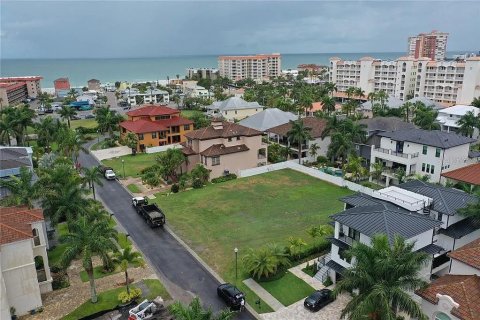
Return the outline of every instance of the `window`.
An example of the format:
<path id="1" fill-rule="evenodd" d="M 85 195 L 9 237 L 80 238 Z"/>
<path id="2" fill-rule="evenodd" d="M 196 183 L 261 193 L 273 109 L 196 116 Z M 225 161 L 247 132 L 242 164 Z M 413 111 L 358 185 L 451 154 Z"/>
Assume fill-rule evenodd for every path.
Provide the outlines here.
<path id="1" fill-rule="evenodd" d="M 40 244 L 40 237 L 37 229 L 35 227 L 32 231 L 34 243 L 35 246 L 39 246 Z"/>
<path id="2" fill-rule="evenodd" d="M 436 150 L 435 157 L 439 158 L 440 157 L 441 149 L 440 148 L 436 148 Z"/>
<path id="3" fill-rule="evenodd" d="M 155 139 L 157 138 L 157 132 L 153 132 L 152 134 L 152 138 Z"/>
<path id="4" fill-rule="evenodd" d="M 184 125 L 184 130 L 187 131 L 185 130 L 190 130 L 190 125 L 186 124 L 188 125 Z"/>
<path id="5" fill-rule="evenodd" d="M 434 170 L 435 166 L 433 165 L 431 165 L 431 168 L 430 173 L 433 174 L 434 174 Z"/>
<path id="6" fill-rule="evenodd" d="M 231 142 L 232 141 L 232 137 L 229 137 L 228 140 L 228 142 Z"/>
<path id="7" fill-rule="evenodd" d="M 427 174 L 429 171 L 430 173 L 430 164 L 427 164 L 426 169 Z"/>
<path id="8" fill-rule="evenodd" d="M 359 241 L 360 239 L 360 235 L 359 231 L 356 230 L 352 228 L 349 228 L 348 235 L 348 236 L 354 240 Z"/>
<path id="9" fill-rule="evenodd" d="M 442 221 L 443 217 L 443 214 L 442 213 L 438 213 L 437 220 Z"/>
<path id="10" fill-rule="evenodd" d="M 212 166 L 220 165 L 220 157 L 218 156 L 214 157 L 212 157 Z"/>
<path id="11" fill-rule="evenodd" d="M 421 168 L 422 172 L 425 172 L 425 163 L 422 163 L 422 170 Z"/>
<path id="12" fill-rule="evenodd" d="M 427 146 L 423 146 L 423 149 L 422 154 L 427 155 L 427 149 L 428 147 Z"/>
<path id="13" fill-rule="evenodd" d="M 142 134 L 138 134 L 138 140 L 143 140 L 144 139 L 144 135 Z"/>
<path id="14" fill-rule="evenodd" d="M 238 141 L 242 138 L 239 136 L 237 136 L 236 139 Z"/>
<path id="15" fill-rule="evenodd" d="M 347 250 L 343 249 L 344 248 L 339 248 L 338 253 L 338 254 L 340 258 L 348 263 L 352 262 L 351 261 L 351 257 L 348 257 L 346 253 Z"/>

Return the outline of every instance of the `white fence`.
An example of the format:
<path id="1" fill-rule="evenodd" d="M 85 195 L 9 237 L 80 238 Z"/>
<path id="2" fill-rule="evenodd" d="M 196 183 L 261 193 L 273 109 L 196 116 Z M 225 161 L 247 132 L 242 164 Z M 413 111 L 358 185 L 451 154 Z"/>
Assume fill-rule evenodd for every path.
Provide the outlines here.
<path id="1" fill-rule="evenodd" d="M 154 153 L 163 152 L 167 150 L 172 148 L 175 149 L 181 148 L 183 147 L 179 144 L 171 144 L 169 145 L 153 147 L 146 148 L 146 153 Z"/>
<path id="2" fill-rule="evenodd" d="M 372 195 L 374 191 L 373 189 L 366 187 L 344 179 L 343 178 L 327 174 L 317 169 L 308 167 L 298 164 L 296 160 L 292 160 L 249 169 L 239 171 L 239 177 L 243 178 L 260 174 L 268 172 L 280 170 L 285 169 L 290 169 L 301 172 L 308 175 L 313 177 L 342 187 L 346 187 L 351 190 L 364 193 L 368 195 Z"/>

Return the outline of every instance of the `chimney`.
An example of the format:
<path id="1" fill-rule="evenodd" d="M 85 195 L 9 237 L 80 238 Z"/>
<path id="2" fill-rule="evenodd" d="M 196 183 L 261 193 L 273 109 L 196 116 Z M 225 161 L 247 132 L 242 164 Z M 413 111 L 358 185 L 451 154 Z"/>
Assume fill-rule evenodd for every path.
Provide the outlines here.
<path id="1" fill-rule="evenodd" d="M 211 126 L 216 130 L 223 130 L 223 123 L 222 119 L 218 117 L 219 118 L 212 118 L 211 122 Z"/>

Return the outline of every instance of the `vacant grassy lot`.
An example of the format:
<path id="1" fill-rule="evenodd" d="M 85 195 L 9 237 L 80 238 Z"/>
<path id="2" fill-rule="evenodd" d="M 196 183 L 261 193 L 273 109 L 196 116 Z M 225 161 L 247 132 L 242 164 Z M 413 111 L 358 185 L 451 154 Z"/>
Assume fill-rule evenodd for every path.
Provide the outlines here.
<path id="1" fill-rule="evenodd" d="M 292 272 L 287 271 L 283 277 L 277 280 L 265 282 L 259 282 L 260 285 L 271 294 L 284 305 L 287 306 L 292 304 L 308 296 L 316 290 L 302 280 L 291 273 Z"/>
<path id="2" fill-rule="evenodd" d="M 72 120 L 70 121 L 71 125 L 71 129 L 75 129 L 79 127 L 92 128 L 94 128 L 98 126 L 98 124 L 96 120 L 94 119 L 80 119 L 78 120 Z"/>
<path id="3" fill-rule="evenodd" d="M 349 190 L 342 188 L 292 170 L 281 170 L 260 175 L 207 186 L 202 189 L 197 189 L 166 196 L 157 195 L 156 201 L 167 215 L 167 223 L 211 266 L 221 274 L 225 280 L 233 282 L 235 278 L 235 266 L 234 247 L 239 248 L 239 278 L 238 285 L 247 292 L 247 300 L 253 307 L 255 295 L 245 288 L 240 280 L 249 277 L 242 269 L 241 258 L 248 248 L 257 248 L 271 242 L 285 244 L 289 236 L 301 237 L 308 242 L 312 242 L 306 233 L 307 227 L 328 223 L 328 216 L 342 210 L 344 206 L 337 198 L 353 193 Z M 262 307 L 262 312 L 268 311 Z"/>
<path id="4" fill-rule="evenodd" d="M 158 153 L 146 154 L 148 153 L 143 153 L 134 155 L 126 155 L 121 157 L 105 160 L 101 162 L 106 166 L 112 167 L 116 173 L 118 177 L 123 177 L 123 173 L 122 160 L 126 161 L 125 162 L 125 175 L 128 177 L 139 177 L 141 170 L 146 168 L 155 164 L 156 162 L 155 158 L 157 157 Z"/>
<path id="5" fill-rule="evenodd" d="M 197 115 L 201 115 L 205 114 L 201 111 L 197 110 L 182 110 L 181 112 L 181 116 L 187 118 L 189 118 L 193 116 L 199 114 Z"/>

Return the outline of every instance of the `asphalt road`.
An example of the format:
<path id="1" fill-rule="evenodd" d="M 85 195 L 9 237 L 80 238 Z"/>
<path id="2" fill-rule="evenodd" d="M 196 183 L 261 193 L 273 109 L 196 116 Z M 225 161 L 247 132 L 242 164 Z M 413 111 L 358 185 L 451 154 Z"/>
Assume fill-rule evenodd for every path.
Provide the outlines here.
<path id="1" fill-rule="evenodd" d="M 215 278 L 178 242 L 166 231 L 161 228 L 153 229 L 149 228 L 144 220 L 136 213 L 131 204 L 131 195 L 116 181 L 103 180 L 103 186 L 96 186 L 97 195 L 114 214 L 116 218 L 129 234 L 139 248 L 159 274 L 168 282 L 167 287 L 174 289 L 177 295 L 188 294 L 192 296 L 199 296 L 203 304 L 217 311 L 226 307 L 222 300 L 217 297 L 216 289 L 219 284 Z M 80 153 L 79 161 L 83 167 L 97 166 L 99 164 L 91 154 Z M 236 319 L 255 319 L 246 311 L 238 315 Z M 85 144 L 87 148 L 97 140 Z M 167 214 L 167 225 L 168 223 L 168 212 Z"/>

